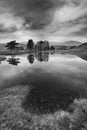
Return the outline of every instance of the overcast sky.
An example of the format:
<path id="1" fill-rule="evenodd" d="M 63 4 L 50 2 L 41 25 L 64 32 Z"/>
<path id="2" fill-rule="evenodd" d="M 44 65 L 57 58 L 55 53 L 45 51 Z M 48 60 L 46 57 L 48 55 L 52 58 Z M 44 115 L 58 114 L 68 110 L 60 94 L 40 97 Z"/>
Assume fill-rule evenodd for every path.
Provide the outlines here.
<path id="1" fill-rule="evenodd" d="M 81 42 L 87 41 L 87 0 L 0 0 L 0 42 L 7 42 L 10 40 L 16 40 L 20 42 L 28 40 L 28 39 L 33 38 L 34 41 L 40 40 L 44 40 L 45 39 L 51 41 L 56 41 L 60 42 L 61 41 L 72 40 L 83 41 Z"/>

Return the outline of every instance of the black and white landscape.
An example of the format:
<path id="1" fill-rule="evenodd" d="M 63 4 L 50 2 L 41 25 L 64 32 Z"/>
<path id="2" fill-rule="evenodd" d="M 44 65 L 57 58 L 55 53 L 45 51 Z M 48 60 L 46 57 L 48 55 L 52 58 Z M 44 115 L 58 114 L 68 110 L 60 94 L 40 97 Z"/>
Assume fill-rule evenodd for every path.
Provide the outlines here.
<path id="1" fill-rule="evenodd" d="M 0 130 L 87 130 L 87 0 L 0 0 Z"/>

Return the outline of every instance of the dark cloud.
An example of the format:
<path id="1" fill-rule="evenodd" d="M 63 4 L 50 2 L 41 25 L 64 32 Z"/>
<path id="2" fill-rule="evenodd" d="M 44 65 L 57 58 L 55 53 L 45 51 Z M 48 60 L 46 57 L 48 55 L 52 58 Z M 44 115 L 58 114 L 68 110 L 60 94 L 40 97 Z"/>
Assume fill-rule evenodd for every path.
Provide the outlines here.
<path id="1" fill-rule="evenodd" d="M 81 4 L 81 0 L 67 0 L 67 3 L 72 4 L 74 5 L 72 6 L 76 6 L 76 7 L 80 5 Z"/>
<path id="2" fill-rule="evenodd" d="M 75 25 L 81 24 L 82 25 L 86 25 L 87 23 L 87 16 L 81 16 L 81 17 L 74 20 L 71 20 L 67 22 L 68 27 L 71 26 L 71 27 Z M 66 24 L 66 23 L 65 22 L 65 24 Z"/>
<path id="3" fill-rule="evenodd" d="M 13 13 L 17 16 L 22 17 L 25 21 L 24 25 L 29 25 L 29 28 L 32 29 L 40 29 L 44 27 L 44 26 L 49 24 L 52 20 L 53 19 L 53 15 L 55 11 L 56 8 L 60 7 L 65 4 L 64 0 L 16 0 L 18 1 L 14 0 L 1 0 L 3 4 L 3 6 L 10 8 Z"/>
<path id="4" fill-rule="evenodd" d="M 71 33 L 71 35 L 76 36 L 82 36 L 86 37 L 87 35 L 87 15 L 85 16 L 84 16 L 71 22 L 72 26 L 74 25 L 78 25 L 79 24 L 83 26 L 80 30 L 75 32 Z"/>
<path id="5" fill-rule="evenodd" d="M 77 36 L 87 37 L 87 27 L 84 28 L 79 31 L 72 33 L 72 35 Z"/>
<path id="6" fill-rule="evenodd" d="M 86 9 L 87 4 L 87 0 L 0 0 L 0 19 L 1 17 L 0 24 L 0 34 L 2 34 L 4 36 L 9 35 L 10 38 L 14 37 L 14 36 L 19 39 L 22 39 L 22 37 L 26 39 L 30 36 L 31 38 L 35 38 L 35 40 L 40 39 L 49 39 L 49 40 L 53 38 L 55 41 L 55 37 L 57 39 L 58 37 L 75 36 L 82 36 L 87 34 L 87 30 L 86 26 L 87 22 L 87 15 L 86 17 L 87 11 L 87 7 Z M 12 36 L 11 34 L 12 32 Z"/>

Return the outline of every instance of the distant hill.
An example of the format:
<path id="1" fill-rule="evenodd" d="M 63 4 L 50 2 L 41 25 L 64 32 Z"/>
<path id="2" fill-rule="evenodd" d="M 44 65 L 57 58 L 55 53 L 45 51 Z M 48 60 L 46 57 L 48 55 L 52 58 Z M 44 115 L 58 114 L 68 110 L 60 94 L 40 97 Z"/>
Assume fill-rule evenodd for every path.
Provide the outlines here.
<path id="1" fill-rule="evenodd" d="M 82 44 L 82 42 L 74 41 L 65 41 L 67 42 L 63 42 L 62 44 L 68 46 L 78 46 Z"/>
<path id="2" fill-rule="evenodd" d="M 0 43 L 0 50 L 4 50 L 5 48 L 5 44 L 4 43 Z"/>
<path id="3" fill-rule="evenodd" d="M 76 41 L 67 41 L 65 42 L 50 42 L 51 45 L 60 45 L 63 46 L 61 45 L 66 46 L 77 46 L 82 44 L 82 42 Z"/>
<path id="4" fill-rule="evenodd" d="M 78 46 L 78 48 L 85 49 L 87 49 L 87 42 L 84 43 Z"/>

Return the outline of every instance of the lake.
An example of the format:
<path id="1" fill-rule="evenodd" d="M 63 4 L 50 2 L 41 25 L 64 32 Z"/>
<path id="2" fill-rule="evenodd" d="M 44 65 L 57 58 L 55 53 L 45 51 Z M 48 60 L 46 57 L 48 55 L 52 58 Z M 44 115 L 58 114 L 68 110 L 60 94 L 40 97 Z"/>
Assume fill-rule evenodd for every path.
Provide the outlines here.
<path id="1" fill-rule="evenodd" d="M 4 91 L 5 89 L 14 87 L 19 85 L 22 86 L 24 85 L 31 86 L 31 88 L 29 92 L 26 96 L 24 101 L 22 105 L 25 110 L 25 111 L 29 111 L 33 113 L 37 112 L 38 114 L 49 113 L 54 113 L 55 111 L 63 109 L 64 110 L 68 110 L 70 104 L 72 104 L 75 99 L 83 98 L 87 98 L 87 61 L 84 59 L 75 55 L 71 55 L 67 54 L 63 55 L 64 54 L 58 54 L 52 53 L 54 54 L 50 54 L 47 52 L 41 52 L 34 54 L 34 53 L 22 55 L 12 56 L 6 56 L 6 60 L 2 61 L 1 60 L 0 69 L 0 91 Z"/>

